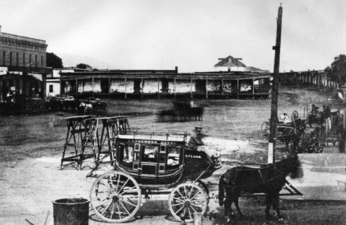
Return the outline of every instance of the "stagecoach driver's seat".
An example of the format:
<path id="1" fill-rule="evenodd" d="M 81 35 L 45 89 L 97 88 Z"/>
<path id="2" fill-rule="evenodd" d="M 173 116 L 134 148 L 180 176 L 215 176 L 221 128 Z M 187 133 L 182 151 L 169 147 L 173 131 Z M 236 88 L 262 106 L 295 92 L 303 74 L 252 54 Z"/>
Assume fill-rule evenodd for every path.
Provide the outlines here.
<path id="1" fill-rule="evenodd" d="M 197 151 L 202 151 L 200 150 L 203 149 L 198 147 L 205 146 L 204 141 L 203 143 L 202 139 L 204 135 L 202 132 L 202 127 L 200 126 L 196 126 L 194 130 L 194 133 L 190 138 L 187 143 L 187 149 Z M 220 156 L 221 155 L 214 156 L 216 155 L 212 155 L 211 158 L 213 160 L 214 164 L 220 164 L 219 160 Z"/>
<path id="2" fill-rule="evenodd" d="M 203 135 L 202 132 L 202 127 L 200 126 L 196 126 L 194 130 L 194 134 L 192 135 L 187 143 L 187 145 L 188 149 L 198 151 L 198 146 L 202 146 L 205 145 L 203 141 L 202 140 Z"/>

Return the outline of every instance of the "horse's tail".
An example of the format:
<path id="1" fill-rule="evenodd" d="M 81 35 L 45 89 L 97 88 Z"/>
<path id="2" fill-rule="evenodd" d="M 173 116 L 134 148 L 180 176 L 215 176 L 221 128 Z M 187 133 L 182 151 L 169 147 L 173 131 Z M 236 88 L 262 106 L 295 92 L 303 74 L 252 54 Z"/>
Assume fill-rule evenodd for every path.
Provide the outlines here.
<path id="1" fill-rule="evenodd" d="M 219 192 L 218 196 L 219 200 L 219 205 L 222 206 L 223 206 L 224 200 L 224 175 L 222 175 L 219 180 Z"/>

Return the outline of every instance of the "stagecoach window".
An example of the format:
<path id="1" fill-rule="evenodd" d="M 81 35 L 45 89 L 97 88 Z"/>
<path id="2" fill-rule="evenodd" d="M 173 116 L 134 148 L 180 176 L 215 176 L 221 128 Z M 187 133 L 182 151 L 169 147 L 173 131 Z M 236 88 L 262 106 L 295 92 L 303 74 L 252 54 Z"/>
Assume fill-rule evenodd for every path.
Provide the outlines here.
<path id="1" fill-rule="evenodd" d="M 168 147 L 167 153 L 168 151 L 167 158 L 167 166 L 172 166 L 170 167 L 178 166 L 180 161 L 180 150 L 179 148 L 171 147 L 169 149 Z"/>
<path id="2" fill-rule="evenodd" d="M 145 145 L 147 146 L 143 146 L 143 156 L 142 161 L 145 162 L 157 162 L 158 156 L 159 146 Z"/>
<path id="3" fill-rule="evenodd" d="M 132 168 L 134 157 L 133 151 L 133 147 L 126 144 L 120 144 L 119 147 L 120 152 L 119 156 L 121 165 L 126 166 L 124 167 Z"/>

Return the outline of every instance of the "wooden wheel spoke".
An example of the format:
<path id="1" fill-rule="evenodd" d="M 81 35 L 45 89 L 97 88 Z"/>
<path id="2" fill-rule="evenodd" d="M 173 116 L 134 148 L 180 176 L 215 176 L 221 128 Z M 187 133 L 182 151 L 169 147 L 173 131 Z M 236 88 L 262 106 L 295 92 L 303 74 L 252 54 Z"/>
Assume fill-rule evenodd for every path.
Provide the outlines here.
<path id="1" fill-rule="evenodd" d="M 102 205 L 106 202 L 108 201 L 112 201 L 112 199 L 103 199 L 100 203 L 99 205 L 95 206 L 95 208 L 96 208 Z"/>
<path id="2" fill-rule="evenodd" d="M 193 218 L 191 212 L 190 208 L 192 207 L 188 207 L 188 211 L 190 218 Z"/>
<path id="3" fill-rule="evenodd" d="M 117 205 L 118 211 L 118 212 L 117 215 L 118 213 L 120 220 L 121 218 L 121 216 L 122 212 L 120 211 L 119 202 Z"/>
<path id="4" fill-rule="evenodd" d="M 195 199 L 196 196 L 200 193 L 202 193 L 198 190 L 193 196 L 194 197 L 189 198 L 192 200 Z"/>
<path id="5" fill-rule="evenodd" d="M 191 204 L 190 207 L 194 212 L 197 212 L 193 206 L 193 204 Z"/>
<path id="6" fill-rule="evenodd" d="M 113 218 L 113 216 L 115 208 L 115 204 L 112 204 L 112 207 L 111 214 L 110 218 Z"/>
<path id="7" fill-rule="evenodd" d="M 173 197 L 173 200 L 175 200 L 179 202 L 184 202 L 185 199 Z"/>
<path id="8" fill-rule="evenodd" d="M 116 176 L 118 177 L 117 182 L 117 193 L 118 191 L 120 180 L 120 175 Z"/>
<path id="9" fill-rule="evenodd" d="M 186 197 L 185 197 L 181 194 L 179 190 L 177 190 L 177 193 L 184 199 L 186 199 Z"/>
<path id="10" fill-rule="evenodd" d="M 179 203 L 177 204 L 172 204 L 172 206 L 184 205 L 184 203 Z"/>
<path id="11" fill-rule="evenodd" d="M 184 207 L 184 205 L 178 209 L 175 213 L 178 214 Z"/>
<path id="12" fill-rule="evenodd" d="M 119 201 L 120 205 L 124 208 L 128 215 L 130 215 L 130 213 L 122 202 Z"/>
<path id="13" fill-rule="evenodd" d="M 113 203 L 113 201 L 111 201 L 109 205 L 106 207 L 105 208 L 102 212 L 100 212 L 102 216 L 104 214 Z"/>
<path id="14" fill-rule="evenodd" d="M 124 187 L 125 187 L 127 183 L 130 179 L 127 179 L 123 186 L 121 188 L 118 192 L 119 194 L 121 192 Z"/>
<path id="15" fill-rule="evenodd" d="M 126 199 L 126 201 L 123 197 L 121 200 L 126 203 L 133 206 L 134 207 L 136 207 L 136 203 L 135 205 L 130 199 Z"/>
<path id="16" fill-rule="evenodd" d="M 202 206 L 197 205 L 192 203 L 190 203 L 190 205 L 195 207 L 198 208 L 202 209 Z"/>
<path id="17" fill-rule="evenodd" d="M 188 195 L 186 194 L 188 194 L 187 191 L 186 186 L 184 186 L 184 190 L 185 198 L 186 199 Z"/>
<path id="18" fill-rule="evenodd" d="M 124 191 L 120 194 L 123 195 L 125 193 L 127 193 L 133 190 L 137 190 L 137 187 L 133 186 L 135 187 L 133 187 L 130 189 Z M 120 192 L 119 191 L 119 193 L 120 193 Z"/>

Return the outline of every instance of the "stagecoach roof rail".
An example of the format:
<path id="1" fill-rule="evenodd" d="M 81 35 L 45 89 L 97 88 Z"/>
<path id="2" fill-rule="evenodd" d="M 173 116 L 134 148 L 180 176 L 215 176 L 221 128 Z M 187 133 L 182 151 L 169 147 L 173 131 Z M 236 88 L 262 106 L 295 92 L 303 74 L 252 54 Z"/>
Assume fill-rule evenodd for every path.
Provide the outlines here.
<path id="1" fill-rule="evenodd" d="M 125 139 L 142 140 L 146 140 L 161 141 L 165 141 L 182 142 L 186 142 L 186 140 L 184 137 L 178 136 L 166 135 L 159 135 L 153 136 L 155 135 L 135 134 L 132 135 L 128 134 L 120 134 L 119 136 L 118 134 L 118 139 Z"/>

